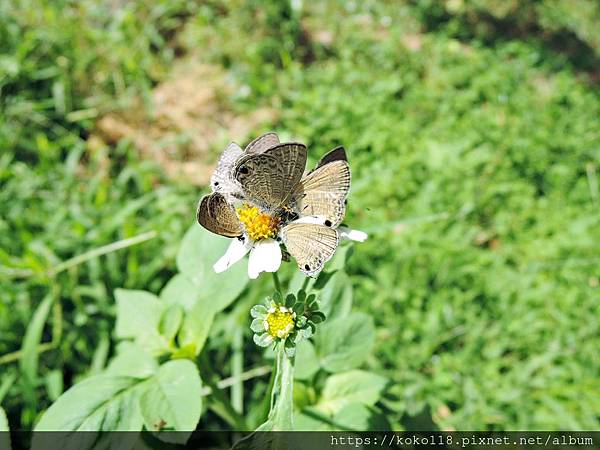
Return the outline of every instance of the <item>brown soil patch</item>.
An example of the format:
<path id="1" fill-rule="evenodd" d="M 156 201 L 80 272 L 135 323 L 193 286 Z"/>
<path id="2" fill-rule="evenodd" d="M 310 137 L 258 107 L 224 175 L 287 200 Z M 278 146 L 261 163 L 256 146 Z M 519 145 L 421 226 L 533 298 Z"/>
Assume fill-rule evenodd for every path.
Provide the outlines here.
<path id="1" fill-rule="evenodd" d="M 273 109 L 263 108 L 244 115 L 234 113 L 229 100 L 238 87 L 229 82 L 225 71 L 220 67 L 180 60 L 173 68 L 170 78 L 155 88 L 149 102 L 135 101 L 131 108 L 107 114 L 97 121 L 95 131 L 90 138 L 90 146 L 96 147 L 103 142 L 112 146 L 122 139 L 130 140 L 143 157 L 158 162 L 169 177 L 186 180 L 197 185 L 207 184 L 214 166 L 215 153 L 232 140 L 242 144 L 253 137 L 257 129 L 276 120 L 276 113 Z"/>

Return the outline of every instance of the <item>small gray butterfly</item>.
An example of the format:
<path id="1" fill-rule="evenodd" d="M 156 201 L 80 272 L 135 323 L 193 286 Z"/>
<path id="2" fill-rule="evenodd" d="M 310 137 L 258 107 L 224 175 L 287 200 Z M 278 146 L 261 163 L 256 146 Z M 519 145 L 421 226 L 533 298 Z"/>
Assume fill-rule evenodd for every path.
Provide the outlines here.
<path id="1" fill-rule="evenodd" d="M 229 237 L 241 236 L 244 232 L 232 203 L 240 200 L 259 207 L 264 213 L 281 217 L 284 224 L 279 231 L 279 237 L 288 251 L 296 260 L 301 271 L 310 276 L 316 275 L 333 255 L 339 243 L 339 235 L 336 229 L 344 218 L 346 198 L 350 187 L 350 171 L 344 147 L 338 147 L 328 153 L 320 160 L 315 169 L 303 175 L 307 157 L 307 148 L 301 143 L 280 143 L 276 133 L 267 133 L 253 140 L 243 151 L 237 144 L 231 143 L 221 155 L 211 181 L 212 194 L 203 198 L 199 204 L 197 216 L 199 223 L 212 232 Z"/>

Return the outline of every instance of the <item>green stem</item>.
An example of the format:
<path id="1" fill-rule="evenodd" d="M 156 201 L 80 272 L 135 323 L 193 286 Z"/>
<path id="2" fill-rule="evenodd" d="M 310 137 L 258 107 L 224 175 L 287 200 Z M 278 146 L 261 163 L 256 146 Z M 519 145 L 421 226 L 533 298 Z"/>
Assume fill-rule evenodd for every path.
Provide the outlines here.
<path id="1" fill-rule="evenodd" d="M 291 431 L 294 429 L 293 412 L 293 389 L 295 362 L 295 358 L 290 358 L 286 356 L 284 348 L 284 341 L 279 343 L 278 356 L 278 369 L 281 373 L 280 384 L 280 389 L 279 396 L 276 403 L 274 417 L 274 421 L 276 425 L 276 429 L 283 431 Z"/>
<path id="2" fill-rule="evenodd" d="M 295 358 L 289 358 L 285 353 L 285 341 L 280 341 L 276 350 L 276 372 L 275 379 L 271 395 L 271 407 L 267 421 L 258 428 L 257 431 L 293 431 L 294 427 L 293 414 L 293 387 L 295 363 Z"/>
<path id="3" fill-rule="evenodd" d="M 267 374 L 272 373 L 273 368 L 265 365 L 250 369 L 242 373 L 239 378 L 242 381 L 246 381 L 250 380 L 254 378 L 261 377 Z M 233 377 L 229 377 L 218 381 L 215 385 L 219 389 L 225 389 L 234 385 L 239 379 Z M 208 396 L 212 394 L 212 390 L 209 386 L 204 386 L 201 392 L 201 396 Z"/>
<path id="4" fill-rule="evenodd" d="M 305 291 L 305 293 L 308 286 L 309 282 L 311 279 L 311 278 L 307 276 L 304 281 L 301 289 Z"/>
<path id="5" fill-rule="evenodd" d="M 51 277 L 55 277 L 59 273 L 98 257 L 116 251 L 141 243 L 154 238 L 159 234 L 155 231 L 150 231 L 136 236 L 118 241 L 96 248 L 57 264 L 54 268 L 49 269 L 46 274 Z M 23 269 L 0 266 L 0 272 L 5 274 L 10 278 L 27 278 L 35 275 L 39 272 L 29 269 Z"/>
<path id="6" fill-rule="evenodd" d="M 19 350 L 14 352 L 5 354 L 0 357 L 0 365 L 11 363 L 18 361 L 22 358 L 23 353 L 22 350 Z M 40 354 L 53 349 L 57 348 L 57 344 L 50 342 L 45 342 L 47 343 L 42 343 L 38 345 L 36 349 L 36 353 Z"/>
<path id="7" fill-rule="evenodd" d="M 279 278 L 277 274 L 277 272 L 273 272 L 273 278 L 276 291 L 279 292 L 283 299 L 283 292 L 281 288 L 281 284 Z"/>
<path id="8" fill-rule="evenodd" d="M 145 233 L 109 244 L 83 253 L 58 264 L 48 272 L 50 276 L 54 276 L 63 271 L 103 255 L 141 243 L 154 238 L 159 234 L 155 231 L 150 231 Z"/>
<path id="9" fill-rule="evenodd" d="M 272 399 L 272 395 L 270 396 L 265 395 L 262 401 L 261 410 L 261 415 L 258 421 L 260 423 L 267 420 L 273 403 Z M 275 384 L 275 381 L 277 377 L 277 367 L 272 367 L 271 370 L 271 374 L 269 378 L 269 383 L 268 383 L 266 392 L 273 392 Z"/>
<path id="10" fill-rule="evenodd" d="M 231 400 L 234 410 L 242 415 L 243 411 L 243 382 L 241 376 L 243 372 L 243 328 L 239 325 L 235 330 L 233 335 L 232 346 L 233 353 L 232 358 L 232 375 L 236 381 L 232 386 L 231 391 Z"/>

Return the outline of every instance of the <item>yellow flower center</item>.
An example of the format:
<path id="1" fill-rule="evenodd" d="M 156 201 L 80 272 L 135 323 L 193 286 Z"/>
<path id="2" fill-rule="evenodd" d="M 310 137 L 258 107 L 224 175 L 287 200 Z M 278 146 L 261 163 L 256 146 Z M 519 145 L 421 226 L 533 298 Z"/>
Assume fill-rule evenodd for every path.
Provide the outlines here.
<path id="1" fill-rule="evenodd" d="M 279 307 L 279 308 L 270 310 L 265 321 L 265 330 L 273 337 L 284 339 L 294 330 L 294 318 L 295 314 L 290 310 L 284 307 Z"/>
<path id="2" fill-rule="evenodd" d="M 272 216 L 262 213 L 256 206 L 245 205 L 237 209 L 237 212 L 239 219 L 243 224 L 249 237 L 254 241 L 275 237 L 282 219 Z"/>

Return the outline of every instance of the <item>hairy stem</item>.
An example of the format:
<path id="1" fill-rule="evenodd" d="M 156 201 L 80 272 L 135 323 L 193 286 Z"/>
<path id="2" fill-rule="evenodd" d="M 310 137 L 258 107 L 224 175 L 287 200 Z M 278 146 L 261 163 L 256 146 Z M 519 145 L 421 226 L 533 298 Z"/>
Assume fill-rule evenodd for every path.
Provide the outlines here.
<path id="1" fill-rule="evenodd" d="M 277 357 L 278 370 L 281 375 L 279 389 L 279 395 L 276 401 L 273 417 L 277 430 L 284 431 L 291 431 L 294 429 L 293 412 L 293 384 L 294 378 L 295 358 L 290 358 L 286 356 L 284 349 L 284 342 L 282 341 L 279 345 Z"/>
<path id="2" fill-rule="evenodd" d="M 271 394 L 271 407 L 267 421 L 260 426 L 256 431 L 293 431 L 294 427 L 293 414 L 293 385 L 294 377 L 295 359 L 287 357 L 285 353 L 285 341 L 280 341 L 277 346 L 276 350 L 275 371 L 275 375 L 273 387 Z"/>

